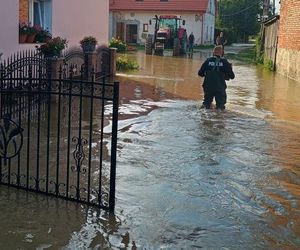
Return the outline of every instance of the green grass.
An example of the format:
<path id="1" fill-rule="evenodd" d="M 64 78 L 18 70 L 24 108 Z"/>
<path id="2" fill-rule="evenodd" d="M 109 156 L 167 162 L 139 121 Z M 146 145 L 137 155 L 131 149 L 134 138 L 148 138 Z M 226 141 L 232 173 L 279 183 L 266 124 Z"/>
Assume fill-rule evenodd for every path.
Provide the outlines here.
<path id="1" fill-rule="evenodd" d="M 255 47 L 251 48 L 249 48 L 241 50 L 238 54 L 225 54 L 226 58 L 229 59 L 235 60 L 243 62 L 252 64 L 256 64 L 255 53 Z"/>
<path id="2" fill-rule="evenodd" d="M 263 62 L 264 68 L 265 68 L 269 70 L 270 71 L 274 71 L 274 64 L 272 60 L 270 59 L 264 59 L 264 64 Z"/>
<path id="3" fill-rule="evenodd" d="M 145 46 L 143 45 L 132 45 L 132 47 L 137 48 L 135 49 L 140 51 L 141 50 L 145 50 Z"/>
<path id="4" fill-rule="evenodd" d="M 195 44 L 194 49 L 211 49 L 215 47 L 215 45 L 196 45 Z"/>

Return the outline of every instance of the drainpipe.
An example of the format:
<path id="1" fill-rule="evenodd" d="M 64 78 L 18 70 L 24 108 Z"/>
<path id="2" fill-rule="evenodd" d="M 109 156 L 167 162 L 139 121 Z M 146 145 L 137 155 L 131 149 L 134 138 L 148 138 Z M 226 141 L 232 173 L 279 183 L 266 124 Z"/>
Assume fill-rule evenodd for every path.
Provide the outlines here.
<path id="1" fill-rule="evenodd" d="M 201 44 L 203 44 L 203 34 L 204 22 L 203 13 L 201 16 L 202 27 L 201 32 Z"/>

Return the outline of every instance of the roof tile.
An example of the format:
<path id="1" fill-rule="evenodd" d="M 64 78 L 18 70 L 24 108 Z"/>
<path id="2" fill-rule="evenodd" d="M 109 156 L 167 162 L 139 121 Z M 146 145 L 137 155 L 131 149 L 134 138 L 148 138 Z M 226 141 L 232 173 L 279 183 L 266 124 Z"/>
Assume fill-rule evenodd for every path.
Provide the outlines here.
<path id="1" fill-rule="evenodd" d="M 161 2 L 160 0 L 145 0 L 141 1 L 133 0 L 110 0 L 110 10 L 123 10 L 146 11 L 180 11 L 205 12 L 207 9 L 209 0 L 169 0 L 165 2 Z"/>

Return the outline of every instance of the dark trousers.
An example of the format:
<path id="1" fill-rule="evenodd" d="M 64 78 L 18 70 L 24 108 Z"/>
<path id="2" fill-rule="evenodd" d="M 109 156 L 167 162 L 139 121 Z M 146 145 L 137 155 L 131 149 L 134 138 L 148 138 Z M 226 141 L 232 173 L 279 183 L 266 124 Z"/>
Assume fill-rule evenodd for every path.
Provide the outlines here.
<path id="1" fill-rule="evenodd" d="M 204 92 L 204 99 L 203 104 L 205 107 L 206 108 L 210 108 L 213 101 L 213 98 L 215 98 L 216 104 L 216 108 L 221 109 L 225 109 L 225 105 L 227 100 L 227 96 L 226 91 L 225 89 L 215 90 L 209 90 L 205 88 L 203 88 Z"/>

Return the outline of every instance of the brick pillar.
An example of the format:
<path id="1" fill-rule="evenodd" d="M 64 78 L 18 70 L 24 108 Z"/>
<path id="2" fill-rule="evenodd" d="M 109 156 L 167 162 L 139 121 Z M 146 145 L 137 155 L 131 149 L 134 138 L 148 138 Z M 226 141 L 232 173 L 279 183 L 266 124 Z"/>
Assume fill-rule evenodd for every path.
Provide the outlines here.
<path id="1" fill-rule="evenodd" d="M 110 48 L 110 73 L 113 77 L 116 73 L 116 69 L 117 49 L 115 48 Z"/>

